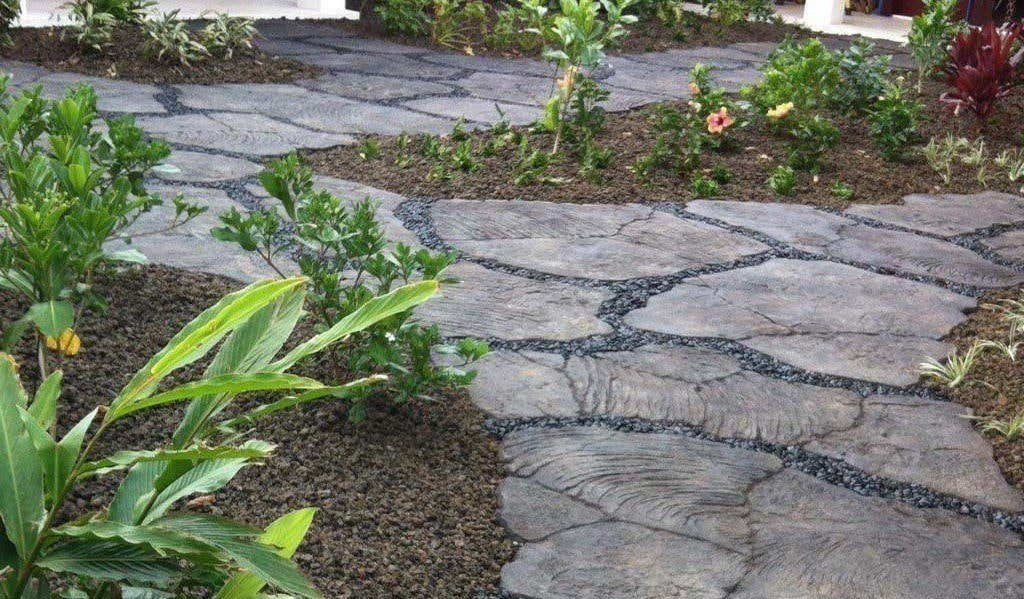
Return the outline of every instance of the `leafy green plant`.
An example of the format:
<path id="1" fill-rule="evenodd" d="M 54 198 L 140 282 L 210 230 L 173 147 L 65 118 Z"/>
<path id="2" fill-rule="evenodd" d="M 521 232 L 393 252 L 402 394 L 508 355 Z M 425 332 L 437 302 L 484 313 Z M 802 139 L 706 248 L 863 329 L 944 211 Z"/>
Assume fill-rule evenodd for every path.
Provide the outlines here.
<path id="1" fill-rule="evenodd" d="M 1010 182 L 1015 182 L 1024 177 L 1024 149 L 1019 149 L 1015 150 L 1005 150 L 997 156 L 993 160 L 998 167 L 1004 170 Z"/>
<path id="2" fill-rule="evenodd" d="M 581 76 L 587 76 L 587 71 L 597 66 L 603 57 L 606 48 L 627 34 L 625 25 L 635 23 L 638 17 L 624 13 L 634 0 L 559 0 L 560 13 L 544 24 L 547 30 L 538 32 L 545 40 L 554 40 L 551 47 L 546 47 L 542 56 L 556 64 L 557 92 L 549 102 L 549 113 L 556 115 L 558 122 L 555 128 L 555 138 L 551 153 L 556 154 L 565 129 L 565 116 L 574 99 Z"/>
<path id="3" fill-rule="evenodd" d="M 103 308 L 103 298 L 92 290 L 94 276 L 117 262 L 142 262 L 146 258 L 134 250 L 108 251 L 108 242 L 126 236 L 126 230 L 144 213 L 162 202 L 143 186 L 146 175 L 171 153 L 166 143 L 146 141 L 130 115 L 97 123 L 96 94 L 90 87 L 82 86 L 70 89 L 62 100 L 44 100 L 38 87 L 12 97 L 0 92 L 0 171 L 4 176 L 0 189 L 0 220 L 5 232 L 0 244 L 0 285 L 24 297 L 30 305 L 25 315 L 5 328 L 2 343 L 7 350 L 29 331 L 36 335 L 41 372 L 47 373 L 46 345 L 67 355 L 81 343 L 74 332 L 85 307 Z M 202 212 L 179 197 L 174 199 L 175 217 L 168 227 L 172 229 Z M 0 89 L 6 89 L 6 80 L 0 80 Z"/>
<path id="4" fill-rule="evenodd" d="M 481 0 L 432 0 L 433 15 L 430 21 L 430 36 L 433 41 L 441 45 L 452 47 L 468 47 L 471 41 L 470 32 L 475 28 L 486 32 L 487 14 L 487 8 Z"/>
<path id="5" fill-rule="evenodd" d="M 347 397 L 381 381 L 379 376 L 331 386 L 288 372 L 295 364 L 429 298 L 438 289 L 436 281 L 423 281 L 371 300 L 342 321 L 275 359 L 301 316 L 305 297 L 305 278 L 262 281 L 224 297 L 181 330 L 108 403 L 97 406 L 62 436 L 57 434 L 57 417 L 62 375 L 58 370 L 44 379 L 31 397 L 21 386 L 12 360 L 0 360 L 0 470 L 6 484 L 0 485 L 0 557 L 5 565 L 0 597 L 49 597 L 51 580 L 62 589 L 61 596 L 103 598 L 192 596 L 184 589 L 202 587 L 224 599 L 256 596 L 265 586 L 295 597 L 312 598 L 321 596 L 287 558 L 296 548 L 313 518 L 311 509 L 293 513 L 272 524 L 264 533 L 219 516 L 171 509 L 189 496 L 210 494 L 226 485 L 242 469 L 268 458 L 275 447 L 248 437 L 247 426 L 260 418 L 311 401 Z M 153 408 L 189 402 L 179 425 L 168 443 L 155 449 L 125 450 L 97 456 L 102 438 L 130 417 L 140 417 Z M 127 473 L 108 505 L 95 513 L 79 514 L 68 499 L 82 481 L 112 473 Z M 242 393 L 281 391 L 294 394 L 231 417 L 222 416 Z M 201 378 L 181 384 L 163 385 L 169 376 L 209 354 L 220 345 Z"/>
<path id="6" fill-rule="evenodd" d="M 950 185 L 953 177 L 953 166 L 958 158 L 972 143 L 965 138 L 957 137 L 949 133 L 945 139 L 933 137 L 921 151 L 927 162 L 934 172 L 940 175 L 945 185 Z"/>
<path id="7" fill-rule="evenodd" d="M 795 171 L 791 167 L 780 165 L 772 172 L 766 181 L 767 187 L 774 192 L 783 196 L 791 196 L 795 191 L 797 180 Z"/>
<path id="8" fill-rule="evenodd" d="M 380 149 L 379 142 L 373 138 L 368 138 L 358 145 L 357 152 L 361 159 L 369 161 L 378 158 L 380 154 Z"/>
<path id="9" fill-rule="evenodd" d="M 836 197 L 845 201 L 850 200 L 854 194 L 854 189 L 837 178 L 830 187 L 830 192 Z"/>
<path id="10" fill-rule="evenodd" d="M 524 137 L 520 142 L 517 152 L 518 157 L 515 169 L 513 182 L 518 186 L 540 183 L 561 183 L 560 179 L 548 175 L 553 159 L 551 155 L 538 149 L 531 147 L 528 139 Z"/>
<path id="11" fill-rule="evenodd" d="M 500 51 L 517 49 L 525 53 L 533 53 L 542 47 L 545 41 L 541 32 L 549 29 L 546 20 L 550 18 L 547 4 L 542 0 L 519 0 L 519 3 L 507 3 L 498 11 L 489 31 L 485 35 L 485 39 L 488 45 Z"/>
<path id="12" fill-rule="evenodd" d="M 315 190 L 311 172 L 293 155 L 272 162 L 259 178 L 266 191 L 280 203 L 280 208 L 241 213 L 234 209 L 221 216 L 221 226 L 212 231 L 216 238 L 237 244 L 245 250 L 253 252 L 279 273 L 278 257 L 295 249 L 300 272 L 309 278 L 313 313 L 322 327 L 330 327 L 346 320 L 379 294 L 415 280 L 448 281 L 442 273 L 457 257 L 449 253 L 434 254 L 424 249 L 415 250 L 402 243 L 390 244 L 375 216 L 376 207 L 369 199 L 351 204 L 327 192 Z M 431 351 L 443 345 L 437 327 L 418 325 L 410 311 L 401 311 L 352 336 L 332 356 L 333 379 L 340 380 L 346 371 L 364 374 L 385 373 L 389 379 L 384 385 L 397 401 L 425 398 L 435 389 L 469 384 L 475 374 L 453 367 L 438 368 L 431 365 Z M 348 415 L 357 419 L 363 415 L 361 402 Z M 464 355 L 468 362 L 477 359 L 477 350 Z"/>
<path id="13" fill-rule="evenodd" d="M 960 385 L 966 378 L 973 367 L 983 348 L 979 344 L 974 344 L 963 353 L 954 353 L 942 361 L 929 357 L 922 362 L 919 367 L 921 374 L 926 377 L 937 381 L 951 388 Z"/>
<path id="14" fill-rule="evenodd" d="M 712 178 L 701 175 L 696 175 L 691 178 L 691 190 L 697 197 L 714 197 L 718 195 L 721 187 L 719 183 Z"/>
<path id="15" fill-rule="evenodd" d="M 885 157 L 895 160 L 901 158 L 914 138 L 917 127 L 923 116 L 923 105 L 916 99 L 910 96 L 899 81 L 890 85 L 874 104 L 869 114 L 869 122 L 872 139 L 881 147 Z"/>
<path id="16" fill-rule="evenodd" d="M 1008 420 L 992 419 L 988 419 L 976 417 L 971 418 L 979 423 L 979 428 L 984 432 L 996 433 L 1008 440 L 1014 440 L 1024 435 L 1024 410 L 1021 410 Z"/>
<path id="17" fill-rule="evenodd" d="M 799 113 L 807 113 L 832 105 L 841 81 L 840 58 L 816 38 L 801 44 L 791 38 L 786 38 L 770 55 L 761 69 L 763 74 L 761 82 L 743 90 L 743 95 L 762 115 L 780 105 L 792 102 Z"/>
<path id="18" fill-rule="evenodd" d="M 380 17 L 389 32 L 413 36 L 421 36 L 427 34 L 430 26 L 430 18 L 427 12 L 433 0 L 382 0 L 374 4 L 374 9 Z"/>
<path id="19" fill-rule="evenodd" d="M 867 111 L 876 103 L 877 99 L 889 90 L 890 56 L 875 53 L 873 44 L 863 41 L 853 43 L 846 51 L 838 53 L 838 62 L 840 82 L 831 101 L 833 107 L 841 111 L 860 113 Z"/>
<path id="20" fill-rule="evenodd" d="M 710 175 L 712 180 L 721 185 L 728 184 L 732 179 L 732 175 L 725 166 L 718 165 L 713 167 Z"/>
<path id="21" fill-rule="evenodd" d="M 771 3 L 765 0 L 702 0 L 701 4 L 707 9 L 708 17 L 718 26 L 719 32 L 748 21 L 762 22 L 766 23 L 775 21 L 777 17 Z"/>
<path id="22" fill-rule="evenodd" d="M 200 35 L 200 42 L 211 55 L 231 59 L 236 51 L 245 50 L 251 50 L 253 40 L 258 34 L 254 20 L 242 17 L 235 17 L 225 13 L 214 13 L 209 23 L 205 26 Z"/>
<path id="23" fill-rule="evenodd" d="M 809 118 L 799 116 L 790 119 L 791 125 L 789 131 L 791 141 L 788 147 L 788 160 L 791 167 L 797 170 L 806 171 L 815 171 L 819 167 L 822 157 L 826 154 L 828 149 L 835 144 L 839 136 L 839 131 L 831 121 L 819 114 Z"/>
<path id="24" fill-rule="evenodd" d="M 71 22 L 66 33 L 62 32 L 62 35 L 71 34 L 78 46 L 96 52 L 102 52 L 104 48 L 110 44 L 118 21 L 113 15 L 107 12 L 98 11 L 92 0 L 75 0 L 62 6 L 68 13 Z"/>
<path id="25" fill-rule="evenodd" d="M 144 20 L 142 25 L 147 37 L 142 49 L 146 55 L 158 61 L 170 58 L 185 66 L 190 66 L 193 62 L 197 62 L 210 56 L 210 51 L 201 43 L 193 38 L 186 23 L 177 17 L 178 9 Z"/>
<path id="26" fill-rule="evenodd" d="M 0 46 L 10 45 L 12 42 L 10 35 L 10 30 L 15 22 L 20 16 L 21 3 L 20 0 L 0 0 Z"/>
<path id="27" fill-rule="evenodd" d="M 947 49 L 957 33 L 963 30 L 965 24 L 954 16 L 958 0 L 924 0 L 924 11 L 912 19 L 911 27 L 908 33 L 908 40 L 913 58 L 917 64 L 918 77 L 917 88 L 919 92 L 926 76 L 936 73 L 949 60 Z"/>

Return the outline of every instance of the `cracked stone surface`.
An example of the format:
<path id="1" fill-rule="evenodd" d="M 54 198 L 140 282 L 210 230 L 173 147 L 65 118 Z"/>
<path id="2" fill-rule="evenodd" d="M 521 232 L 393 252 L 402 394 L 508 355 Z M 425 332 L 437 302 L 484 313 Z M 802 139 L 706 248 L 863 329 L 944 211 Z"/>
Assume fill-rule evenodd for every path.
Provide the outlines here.
<path id="1" fill-rule="evenodd" d="M 734 357 L 703 347 L 664 347 L 648 345 L 632 351 L 605 352 L 587 356 L 571 356 L 535 351 L 498 351 L 483 360 L 470 391 L 475 403 L 491 416 L 501 418 L 622 416 L 657 421 L 682 421 L 719 437 L 752 439 L 787 445 L 801 445 L 816 453 L 839 458 L 863 470 L 1013 511 L 1024 509 L 1020 494 L 1007 484 L 992 459 L 991 448 L 964 417 L 969 411 L 956 405 L 926 400 L 875 395 L 864 397 L 853 391 L 783 381 L 743 369 Z"/>
<path id="2" fill-rule="evenodd" d="M 987 524 L 938 510 L 920 510 L 886 499 L 863 497 L 785 468 L 777 458 L 677 436 L 569 428 L 513 432 L 502 445 L 513 478 L 503 485 L 501 516 L 513 532 L 522 531 L 527 542 L 502 572 L 503 588 L 514 595 L 534 598 L 625 599 L 667 597 L 859 599 L 863 598 L 992 597 L 1015 593 L 1024 579 L 1016 565 L 1024 556 L 1021 538 Z M 564 506 L 565 519 L 552 514 L 552 507 Z"/>
<path id="3" fill-rule="evenodd" d="M 611 297 L 611 293 L 554 282 L 540 282 L 487 269 L 474 264 L 462 262 L 449 269 L 447 273 L 459 280 L 459 284 L 442 289 L 439 297 L 419 307 L 416 312 L 426 321 L 443 325 L 448 335 L 467 335 L 505 339 L 536 339 L 567 340 L 611 331 L 611 326 L 595 317 L 601 302 Z"/>
<path id="4" fill-rule="evenodd" d="M 804 205 L 698 200 L 687 204 L 687 210 L 696 214 L 762 233 L 802 251 L 859 263 L 981 287 L 1001 287 L 1019 283 L 1023 278 L 1014 271 L 990 262 L 974 252 L 950 243 L 910 233 L 866 226 L 849 219 Z"/>
<path id="5" fill-rule="evenodd" d="M 769 249 L 765 245 L 717 227 L 682 219 L 639 204 L 614 206 L 538 202 L 451 200 L 434 203 L 432 217 L 438 234 L 457 249 L 474 256 L 548 273 L 594 279 L 625 279 L 663 275 L 710 264 L 726 263 Z"/>
<path id="6" fill-rule="evenodd" d="M 911 195 L 906 197 L 902 205 L 853 205 L 846 210 L 847 214 L 871 219 L 917 231 L 943 236 L 951 236 L 968 233 L 991 226 L 1024 222 L 1024 200 L 1017 196 L 996 192 L 984 192 L 979 194 L 967 195 L 950 194 L 940 195 Z"/>
<path id="7" fill-rule="evenodd" d="M 945 356 L 951 348 L 939 339 L 965 317 L 962 311 L 975 305 L 972 299 L 929 285 L 885 276 L 841 264 L 783 259 L 774 259 L 757 266 L 686 279 L 670 291 L 653 297 L 645 308 L 631 312 L 624 318 L 629 325 L 658 332 L 695 337 L 715 337 L 735 340 L 798 367 L 813 371 L 904 386 L 917 380 L 916 366 L 924 356 Z"/>
<path id="8" fill-rule="evenodd" d="M 982 240 L 982 244 L 993 250 L 1005 259 L 1017 262 L 1024 262 L 1024 230 L 1010 230 L 990 238 Z"/>
<path id="9" fill-rule="evenodd" d="M 326 147 L 348 143 L 355 139 L 348 135 L 319 133 L 281 122 L 261 115 L 221 112 L 202 115 L 192 114 L 161 117 L 142 117 L 137 120 L 139 126 L 152 135 L 163 138 L 171 143 L 249 155 L 262 156 L 285 154 L 298 146 L 311 148 Z"/>
<path id="10" fill-rule="evenodd" d="M 263 170 L 262 166 L 248 160 L 226 156 L 179 150 L 175 150 L 163 164 L 164 166 L 153 174 L 166 181 L 200 183 L 210 183 L 238 179 L 256 175 Z"/>

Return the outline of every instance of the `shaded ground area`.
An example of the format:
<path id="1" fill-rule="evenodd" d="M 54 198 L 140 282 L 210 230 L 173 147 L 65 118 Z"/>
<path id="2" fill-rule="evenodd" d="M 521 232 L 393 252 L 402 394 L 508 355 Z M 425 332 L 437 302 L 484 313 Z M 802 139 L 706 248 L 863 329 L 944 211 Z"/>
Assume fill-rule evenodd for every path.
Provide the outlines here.
<path id="1" fill-rule="evenodd" d="M 518 128 L 512 135 L 482 131 L 471 134 L 477 167 L 469 173 L 452 169 L 452 179 L 438 178 L 433 172 L 439 160 L 425 156 L 423 139 L 406 140 L 395 136 L 371 138 L 380 146 L 380 155 L 372 160 L 360 156 L 361 146 L 344 146 L 305 153 L 308 160 L 321 173 L 357 180 L 378 187 L 407 190 L 410 195 L 441 198 L 495 198 L 587 203 L 627 203 L 637 201 L 684 201 L 698 197 L 690 186 L 692 175 L 664 167 L 644 176 L 637 176 L 634 166 L 654 149 L 659 135 L 653 126 L 659 112 L 655 105 L 607 115 L 605 129 L 594 138 L 597 146 L 612 152 L 608 167 L 585 173 L 571 143 L 544 175 L 557 182 L 515 183 L 522 171 L 519 139 L 526 139 L 531 149 L 550 150 L 554 135 L 534 133 L 527 127 Z M 776 168 L 788 161 L 785 140 L 769 132 L 762 122 L 733 132 L 730 147 L 702 152 L 699 171 L 709 177 L 715 167 L 724 168 L 731 178 L 722 186 L 719 198 L 764 202 L 787 202 L 841 208 L 853 203 L 894 204 L 908 194 L 925 192 L 968 193 L 989 190 L 1019 192 L 1022 181 L 1012 182 L 1002 173 L 991 172 L 984 182 L 977 181 L 976 170 L 956 161 L 949 186 L 916 149 L 935 135 L 942 140 L 949 133 L 974 139 L 978 132 L 972 118 L 955 116 L 937 101 L 945 86 L 929 81 L 920 97 L 926 108 L 915 145 L 900 162 L 884 157 L 872 138 L 866 117 L 835 116 L 840 133 L 839 143 L 830 148 L 817 175 L 799 172 L 797 188 L 792 196 L 783 196 L 770 190 L 765 181 Z M 999 120 L 1016 121 L 1024 118 L 1024 96 L 1019 94 L 1006 98 L 998 118 L 984 131 L 989 158 L 1020 147 L 1021 133 L 1012 127 L 999 127 Z M 853 198 L 839 198 L 830 188 L 838 180 L 853 188 Z M 684 101 L 669 104 L 686 111 Z M 685 75 L 680 75 L 680 87 L 686 83 Z"/>
<path id="2" fill-rule="evenodd" d="M 29 28 L 15 29 L 10 32 L 14 43 L 10 46 L 0 46 L 0 59 L 24 61 L 54 70 L 158 84 L 195 83 L 203 84 L 226 83 L 283 83 L 316 76 L 322 72 L 319 68 L 293 59 L 274 56 L 256 49 L 237 51 L 232 59 L 214 58 L 196 62 L 187 67 L 170 60 L 158 61 L 143 54 L 142 49 L 147 34 L 139 27 L 133 25 L 119 28 L 115 31 L 111 44 L 101 53 L 81 49 L 66 28 Z M 203 23 L 191 22 L 192 28 L 199 28 Z"/>
<path id="3" fill-rule="evenodd" d="M 503 476 L 495 442 L 483 429 L 481 415 L 464 394 L 444 394 L 436 402 L 404 407 L 372 404 L 363 424 L 349 424 L 342 404 L 323 404 L 285 413 L 261 423 L 255 436 L 277 444 L 279 450 L 264 466 L 244 471 L 218 498 L 211 510 L 263 526 L 288 511 L 309 506 L 318 507 L 317 519 L 296 560 L 326 597 L 471 597 L 476 593 L 496 590 L 499 567 L 513 556 L 514 544 L 495 520 L 498 484 Z M 239 284 L 223 278 L 156 266 L 101 280 L 99 289 L 111 302 L 107 314 L 88 314 L 80 331 L 84 348 L 78 356 L 64 360 L 64 393 L 61 399 L 61 426 L 72 424 L 101 400 L 110 399 L 146 360 L 189 320 Z M 170 408 L 131 420 L 107 437 L 104 448 L 151 447 L 170 436 L 180 417 L 180 411 Z M 26 345 L 18 355 L 26 386 L 37 380 L 34 351 Z M 7 322 L 17 317 L 18 308 L 5 293 L 0 296 L 0 314 Z M 79 510 L 96 509 L 88 495 L 76 498 Z M 96 490 L 100 495 L 111 492 L 116 477 L 109 477 Z M 321 370 L 313 363 L 301 374 L 316 377 Z"/>

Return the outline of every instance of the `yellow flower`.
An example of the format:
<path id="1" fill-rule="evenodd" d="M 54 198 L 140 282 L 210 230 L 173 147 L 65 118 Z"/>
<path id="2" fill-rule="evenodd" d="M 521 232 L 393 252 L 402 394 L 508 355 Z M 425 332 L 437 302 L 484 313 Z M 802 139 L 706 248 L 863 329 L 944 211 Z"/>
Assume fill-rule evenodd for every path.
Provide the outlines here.
<path id="1" fill-rule="evenodd" d="M 559 89 L 564 90 L 570 89 L 573 86 L 578 70 L 575 66 L 570 66 L 565 69 L 563 76 L 557 80 L 557 85 Z"/>
<path id="2" fill-rule="evenodd" d="M 734 123 L 734 119 L 729 116 L 727 108 L 723 106 L 719 110 L 708 115 L 706 120 L 708 132 L 714 134 L 722 133 L 726 129 Z"/>
<path id="3" fill-rule="evenodd" d="M 787 102 L 778 105 L 774 108 L 768 110 L 767 115 L 770 119 L 779 120 L 786 117 L 795 105 L 791 102 Z"/>
<path id="4" fill-rule="evenodd" d="M 50 350 L 59 351 L 68 357 L 76 355 L 79 351 L 81 346 L 81 341 L 79 337 L 71 328 L 67 329 L 58 337 L 46 336 L 45 341 L 46 345 Z"/>
<path id="5" fill-rule="evenodd" d="M 0 352 L 0 359 L 3 359 L 9 362 L 12 366 L 15 373 L 18 373 L 20 370 L 20 365 L 15 358 L 11 355 L 5 352 Z"/>
<path id="6" fill-rule="evenodd" d="M 700 88 L 696 83 L 691 81 L 689 84 L 689 90 L 690 94 L 695 96 L 700 94 L 701 92 Z"/>

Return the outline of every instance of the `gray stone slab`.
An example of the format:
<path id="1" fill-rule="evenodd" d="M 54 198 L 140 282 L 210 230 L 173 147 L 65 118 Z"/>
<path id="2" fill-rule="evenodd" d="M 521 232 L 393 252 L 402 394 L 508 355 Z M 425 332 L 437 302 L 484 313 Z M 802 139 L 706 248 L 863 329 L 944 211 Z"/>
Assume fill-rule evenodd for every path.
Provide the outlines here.
<path id="1" fill-rule="evenodd" d="M 333 101 L 347 105 L 350 101 L 335 98 L 292 84 L 218 84 L 216 85 L 182 85 L 176 86 L 178 102 L 185 107 L 204 110 L 270 114 L 278 113 L 288 109 L 296 109 L 304 103 L 317 103 Z"/>
<path id="2" fill-rule="evenodd" d="M 979 194 L 911 195 L 906 197 L 901 205 L 872 205 L 854 204 L 846 210 L 847 214 L 868 218 L 918 231 L 944 236 L 963 234 L 995 225 L 1024 222 L 1024 198 L 999 192 L 984 192 Z"/>
<path id="3" fill-rule="evenodd" d="M 688 203 L 687 209 L 694 213 L 765 234 L 805 252 L 892 269 L 905 273 L 925 276 L 982 287 L 998 287 L 1012 285 L 1024 279 L 1013 270 L 994 264 L 972 251 L 950 243 L 910 233 L 862 225 L 852 220 L 805 205 L 699 200 Z"/>
<path id="4" fill-rule="evenodd" d="M 254 156 L 264 156 L 285 154 L 296 148 L 319 148 L 352 143 L 355 139 L 350 135 L 319 133 L 281 122 L 262 115 L 220 112 L 222 113 L 194 114 L 163 117 L 140 117 L 137 123 L 147 132 L 175 144 L 194 146 Z"/>
<path id="5" fill-rule="evenodd" d="M 253 176 L 262 171 L 263 167 L 256 163 L 248 160 L 221 155 L 179 150 L 175 150 L 159 169 L 153 172 L 158 178 L 168 181 L 179 182 L 208 183 L 233 180 Z"/>
<path id="6" fill-rule="evenodd" d="M 685 72 L 635 61 L 619 56 L 609 57 L 609 64 L 613 70 L 612 74 L 603 79 L 602 83 L 616 87 L 673 97 L 684 97 L 688 95 L 687 86 L 689 79 Z"/>
<path id="7" fill-rule="evenodd" d="M 99 77 L 94 77 L 68 72 L 53 72 L 40 77 L 32 83 L 42 85 L 45 96 L 54 97 L 62 97 L 68 88 L 81 84 L 87 84 L 93 87 L 97 94 L 97 106 L 100 111 L 126 113 L 167 113 L 166 109 L 154 96 L 162 91 L 155 86 L 128 81 Z"/>
<path id="8" fill-rule="evenodd" d="M 448 274 L 458 279 L 460 283 L 442 289 L 440 296 L 417 309 L 417 314 L 426 321 L 440 325 L 447 335 L 462 336 L 492 337 L 511 340 L 518 339 L 568 340 L 612 331 L 611 326 L 595 317 L 602 301 L 612 297 L 608 292 L 554 282 L 541 282 L 486 269 L 474 264 L 460 262 L 448 270 Z"/>
<path id="9" fill-rule="evenodd" d="M 253 253 L 244 251 L 236 245 L 218 241 L 210 237 L 210 230 L 219 224 L 219 216 L 232 208 L 243 210 L 241 206 L 230 199 L 224 191 L 183 186 L 153 186 L 149 189 L 165 200 L 166 204 L 156 208 L 143 216 L 133 224 L 127 234 L 132 235 L 130 244 L 120 241 L 111 244 L 111 249 L 135 248 L 145 254 L 150 261 L 189 270 L 221 275 L 246 283 L 277 276 L 273 270 Z M 170 200 L 179 193 L 192 202 L 209 207 L 208 211 L 195 219 L 171 231 L 154 234 L 147 233 L 164 229 L 173 221 L 173 208 Z M 297 272 L 296 266 L 287 259 L 279 259 L 278 266 L 288 272 Z"/>
<path id="10" fill-rule="evenodd" d="M 759 63 L 752 55 L 725 48 L 698 48 L 696 49 L 671 49 L 663 51 L 630 55 L 628 59 L 639 62 L 643 62 L 673 69 L 691 70 L 699 62 L 713 67 L 718 72 L 743 68 L 755 68 Z"/>
<path id="11" fill-rule="evenodd" d="M 424 54 L 432 51 L 420 46 L 408 46 L 381 39 L 374 39 L 351 36 L 330 36 L 326 37 L 312 37 L 305 40 L 307 42 L 336 49 L 352 52 L 390 54 Z"/>
<path id="12" fill-rule="evenodd" d="M 761 265 L 687 279 L 671 290 L 651 298 L 646 307 L 627 314 L 624 321 L 639 328 L 677 335 L 732 339 L 794 365 L 811 371 L 904 386 L 918 380 L 916 367 L 925 356 L 944 357 L 952 348 L 940 338 L 964 318 L 963 310 L 974 306 L 975 300 L 933 286 L 882 275 L 836 263 L 781 259 L 773 259 Z"/>
<path id="13" fill-rule="evenodd" d="M 257 47 L 268 54 L 300 58 L 304 55 L 333 53 L 333 49 L 297 41 L 285 39 L 259 39 L 255 42 Z"/>
<path id="14" fill-rule="evenodd" d="M 319 175 L 315 175 L 314 180 L 316 189 L 322 189 L 350 203 L 367 199 L 371 200 L 378 205 L 376 216 L 377 221 L 381 224 L 389 241 L 404 243 L 415 248 L 421 247 L 419 240 L 415 234 L 404 227 L 400 219 L 394 215 L 394 211 L 405 198 L 403 196 L 357 183 Z M 247 191 L 255 198 L 264 201 L 265 205 L 277 204 L 258 183 L 247 186 Z"/>
<path id="15" fill-rule="evenodd" d="M 304 61 L 335 71 L 344 72 L 356 72 L 369 74 L 393 76 L 399 78 L 418 80 L 425 79 L 447 79 L 459 74 L 459 69 L 445 66 L 403 55 L 393 54 L 336 53 L 302 57 Z"/>
<path id="16" fill-rule="evenodd" d="M 1014 261 L 1024 262 L 1024 230 L 1011 230 L 989 238 L 983 239 L 982 243 L 999 254 L 1003 258 Z"/>
<path id="17" fill-rule="evenodd" d="M 492 200 L 451 200 L 436 202 L 431 209 L 437 233 L 453 246 L 471 255 L 553 274 L 596 279 L 625 279 L 666 275 L 695 267 L 732 262 L 742 257 L 768 250 L 767 246 L 743 236 L 699 222 L 684 219 L 638 204 L 617 206 Z"/>
<path id="18" fill-rule="evenodd" d="M 469 71 L 484 71 L 520 75 L 531 75 L 550 78 L 554 77 L 554 67 L 549 63 L 537 60 L 523 59 L 511 59 L 498 57 L 470 56 L 462 54 L 438 52 L 422 56 L 421 60 L 431 63 Z"/>
<path id="19" fill-rule="evenodd" d="M 494 123 L 504 116 L 512 125 L 521 125 L 530 123 L 538 119 L 543 114 L 543 109 L 539 107 L 530 107 L 517 104 L 509 104 L 492 100 L 463 97 L 430 97 L 404 102 L 403 106 L 419 111 L 453 119 L 463 118 L 467 120 L 482 123 Z"/>
<path id="20" fill-rule="evenodd" d="M 454 88 L 446 84 L 435 82 L 397 79 L 380 75 L 370 75 L 359 73 L 334 73 L 301 83 L 316 90 L 336 96 L 353 99 L 377 101 L 398 99 L 429 95 L 438 95 L 451 93 Z"/>
<path id="21" fill-rule="evenodd" d="M 869 473 L 924 486 L 976 502 L 1014 511 L 1024 509 L 1020 494 L 1006 483 L 992 458 L 991 446 L 974 431 L 966 417 L 970 411 L 951 403 L 875 395 L 864 398 L 855 392 L 781 381 L 742 368 L 734 358 L 707 348 L 644 346 L 632 351 L 598 353 L 591 356 L 573 356 L 531 351 L 497 351 L 477 364 L 478 376 L 469 390 L 475 404 L 495 418 L 586 417 L 638 418 L 655 421 L 685 422 L 719 437 L 761 440 L 786 445 L 801 445 L 814 452 L 842 459 Z"/>
<path id="22" fill-rule="evenodd" d="M 476 98 L 535 106 L 543 106 L 551 95 L 553 79 L 549 77 L 543 77 L 486 72 L 475 72 L 467 77 L 454 82 L 461 88 Z"/>
<path id="23" fill-rule="evenodd" d="M 511 434 L 502 444 L 511 474 L 604 514 L 602 521 L 587 523 L 595 514 L 562 522 L 544 515 L 533 516 L 549 495 L 522 493 L 508 494 L 501 511 L 513 534 L 522 528 L 537 541 L 528 541 L 502 572 L 502 588 L 514 596 L 535 599 L 649 599 L 665 597 L 839 599 L 945 597 L 960 599 L 1001 596 L 1024 583 L 1024 574 L 1015 566 L 1024 556 L 1021 538 L 980 521 L 941 510 L 921 510 L 890 500 L 862 496 L 783 468 L 776 457 L 678 436 L 613 432 L 601 429 L 532 429 Z"/>

